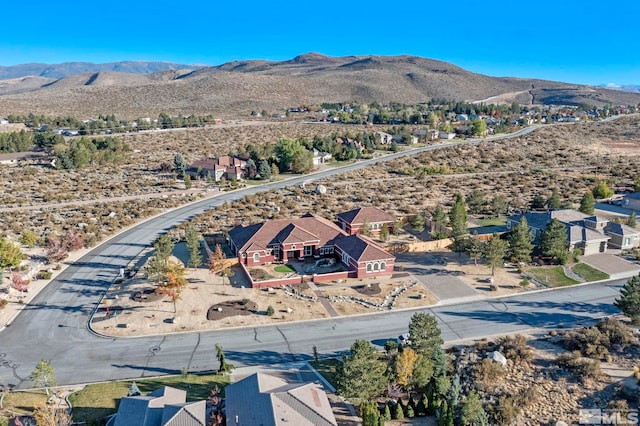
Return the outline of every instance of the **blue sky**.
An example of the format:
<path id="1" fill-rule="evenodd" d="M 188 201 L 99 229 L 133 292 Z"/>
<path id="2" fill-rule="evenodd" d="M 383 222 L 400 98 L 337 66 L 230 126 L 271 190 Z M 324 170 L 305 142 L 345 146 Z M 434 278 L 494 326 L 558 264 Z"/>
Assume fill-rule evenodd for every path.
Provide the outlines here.
<path id="1" fill-rule="evenodd" d="M 393 55 L 408 54 L 451 62 L 471 71 L 490 75 L 545 79 L 586 84 L 640 84 L 640 51 L 637 40 L 640 6 L 638 0 L 545 2 L 537 0 L 514 0 L 486 2 L 460 0 L 456 2 L 436 1 L 318 1 L 299 0 L 226 2 L 219 0 L 181 2 L 160 0 L 151 2 L 113 0 L 102 2 L 80 2 L 65 6 L 57 2 L 35 0 L 26 3 L 4 2 L 1 13 L 16 19 L 3 19 L 0 28 L 0 66 L 32 62 L 57 63 L 71 61 L 106 62 L 125 60 L 152 60 L 196 64 L 218 65 L 232 60 L 255 59 L 284 60 L 311 51 L 333 56 L 360 55 Z"/>

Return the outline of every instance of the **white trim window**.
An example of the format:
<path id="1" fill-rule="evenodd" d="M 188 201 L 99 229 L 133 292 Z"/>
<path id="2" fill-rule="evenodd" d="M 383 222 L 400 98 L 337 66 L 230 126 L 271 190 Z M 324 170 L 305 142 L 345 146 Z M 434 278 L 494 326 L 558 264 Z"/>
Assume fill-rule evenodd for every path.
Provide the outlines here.
<path id="1" fill-rule="evenodd" d="M 313 254 L 313 246 L 304 246 L 304 256 L 312 256 Z"/>
<path id="2" fill-rule="evenodd" d="M 380 270 L 382 271 L 386 271 L 386 261 L 385 263 L 384 261 L 380 263 Z"/>
<path id="3" fill-rule="evenodd" d="M 253 257 L 253 261 L 255 262 L 259 262 L 260 260 L 260 255 L 257 251 L 256 253 L 254 253 Z"/>
<path id="4" fill-rule="evenodd" d="M 342 262 L 347 265 L 349 265 L 349 255 L 345 252 L 343 252 L 342 255 Z"/>

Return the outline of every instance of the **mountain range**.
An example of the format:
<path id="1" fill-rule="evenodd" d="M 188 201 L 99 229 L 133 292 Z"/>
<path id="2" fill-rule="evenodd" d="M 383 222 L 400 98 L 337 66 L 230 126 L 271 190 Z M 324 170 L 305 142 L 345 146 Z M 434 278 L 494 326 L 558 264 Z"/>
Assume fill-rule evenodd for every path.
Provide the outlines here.
<path id="1" fill-rule="evenodd" d="M 0 77 L 10 75 L 15 77 L 0 81 L 0 115 L 34 113 L 50 115 L 72 115 L 80 117 L 93 117 L 101 113 L 126 118 L 157 115 L 161 112 L 235 116 L 253 111 L 277 112 L 287 108 L 331 102 L 397 102 L 411 104 L 437 99 L 494 103 L 518 102 L 523 105 L 600 105 L 607 104 L 635 105 L 640 103 L 640 94 L 601 87 L 514 77 L 493 77 L 471 72 L 449 63 L 415 56 L 356 56 L 332 57 L 309 52 L 286 61 L 249 60 L 229 62 L 218 66 L 208 67 L 152 62 L 116 62 L 108 64 L 73 63 L 55 65 L 32 64 L 0 68 Z"/>

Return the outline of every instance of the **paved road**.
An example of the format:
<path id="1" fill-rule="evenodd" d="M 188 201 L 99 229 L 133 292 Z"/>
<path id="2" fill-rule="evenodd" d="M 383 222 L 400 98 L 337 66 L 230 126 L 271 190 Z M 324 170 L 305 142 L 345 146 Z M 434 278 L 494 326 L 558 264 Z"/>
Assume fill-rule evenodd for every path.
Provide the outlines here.
<path id="1" fill-rule="evenodd" d="M 0 384 L 25 388 L 31 386 L 28 377 L 39 359 L 48 359 L 53 365 L 60 384 L 70 384 L 177 373 L 186 368 L 192 371 L 216 369 L 214 345 L 220 343 L 231 361 L 238 365 L 268 364 L 304 359 L 316 344 L 321 354 L 335 354 L 347 349 L 356 338 L 365 338 L 380 344 L 406 330 L 412 311 L 323 320 L 276 326 L 123 339 L 106 338 L 95 335 L 86 328 L 89 317 L 120 268 L 126 265 L 161 233 L 206 210 L 246 195 L 310 181 L 346 171 L 362 168 L 378 162 L 452 145 L 476 143 L 480 141 L 466 141 L 426 147 L 408 152 L 399 152 L 383 158 L 358 162 L 338 170 L 330 170 L 224 194 L 188 205 L 152 219 L 122 233 L 94 249 L 65 271 L 34 298 L 33 302 L 0 335 Z M 608 285 L 602 284 L 547 293 L 523 295 L 497 302 L 484 301 L 440 307 L 431 310 L 441 321 L 444 338 L 450 341 L 540 327 L 553 326 L 560 322 L 569 325 L 614 312 L 611 304 L 622 281 Z M 535 128 L 526 128 L 520 134 L 530 133 Z"/>

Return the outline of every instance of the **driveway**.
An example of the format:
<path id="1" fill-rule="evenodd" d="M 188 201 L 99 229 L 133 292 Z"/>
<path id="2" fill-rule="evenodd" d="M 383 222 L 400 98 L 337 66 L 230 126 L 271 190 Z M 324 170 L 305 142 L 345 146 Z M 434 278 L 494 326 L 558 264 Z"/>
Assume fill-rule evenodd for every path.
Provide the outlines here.
<path id="1" fill-rule="evenodd" d="M 442 260 L 438 255 L 431 253 L 399 253 L 396 258 L 395 265 L 402 265 L 405 272 L 408 272 L 415 276 L 423 285 L 427 289 L 439 299 L 438 304 L 476 300 L 483 298 L 474 289 L 456 277 L 455 273 L 447 270 L 443 267 Z"/>
<path id="2" fill-rule="evenodd" d="M 640 273 L 640 265 L 633 263 L 611 254 L 593 254 L 595 255 L 583 256 L 579 259 L 584 263 L 609 275 L 611 279 L 616 279 L 629 278 Z"/>

